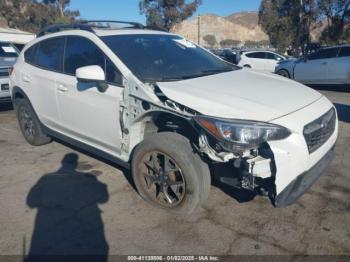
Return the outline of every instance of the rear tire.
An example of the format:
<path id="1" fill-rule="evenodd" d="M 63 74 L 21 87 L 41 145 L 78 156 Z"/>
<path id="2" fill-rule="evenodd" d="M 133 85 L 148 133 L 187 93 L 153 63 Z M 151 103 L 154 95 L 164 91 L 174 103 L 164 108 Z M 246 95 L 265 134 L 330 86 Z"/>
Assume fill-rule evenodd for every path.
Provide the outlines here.
<path id="1" fill-rule="evenodd" d="M 290 79 L 290 75 L 288 71 L 283 69 L 281 70 L 280 70 L 276 73 L 279 75 Z"/>
<path id="2" fill-rule="evenodd" d="M 16 113 L 19 125 L 22 133 L 27 142 L 31 145 L 35 146 L 39 146 L 50 143 L 53 140 L 43 132 L 41 124 L 28 100 L 24 99 L 19 99 L 19 101 L 16 101 Z"/>
<path id="3" fill-rule="evenodd" d="M 205 203 L 209 194 L 211 181 L 210 172 L 208 166 L 193 149 L 189 140 L 181 135 L 174 133 L 159 133 L 143 141 L 135 150 L 132 161 L 132 172 L 134 181 L 139 194 L 146 201 L 155 206 L 180 214 L 189 214 L 197 208 Z"/>

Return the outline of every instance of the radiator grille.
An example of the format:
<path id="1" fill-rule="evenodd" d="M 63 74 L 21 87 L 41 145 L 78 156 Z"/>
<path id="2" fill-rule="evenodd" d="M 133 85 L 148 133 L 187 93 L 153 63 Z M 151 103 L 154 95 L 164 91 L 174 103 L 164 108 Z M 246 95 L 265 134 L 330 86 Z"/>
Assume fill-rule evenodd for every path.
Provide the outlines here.
<path id="1" fill-rule="evenodd" d="M 324 144 L 325 144 L 332 135 L 334 133 L 336 125 L 336 112 L 334 108 L 332 108 L 332 109 L 322 116 L 304 127 L 304 135 L 309 151 L 310 154 L 314 152 L 318 149 Z"/>

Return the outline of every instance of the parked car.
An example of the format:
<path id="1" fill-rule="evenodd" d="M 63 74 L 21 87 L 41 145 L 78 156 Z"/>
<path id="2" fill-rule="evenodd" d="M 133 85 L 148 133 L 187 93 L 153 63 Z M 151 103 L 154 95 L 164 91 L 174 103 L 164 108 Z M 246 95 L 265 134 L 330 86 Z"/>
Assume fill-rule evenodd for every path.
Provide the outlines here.
<path id="1" fill-rule="evenodd" d="M 0 103 L 6 103 L 11 101 L 11 97 L 9 89 L 9 72 L 10 68 L 14 65 L 18 56 L 18 52 L 16 48 L 12 44 L 8 43 L 0 42 Z"/>
<path id="2" fill-rule="evenodd" d="M 305 58 L 301 58 L 292 60 L 281 61 L 276 67 L 275 72 L 280 75 L 290 78 L 305 84 L 350 84 L 350 46 L 337 46 L 335 47 L 323 48 L 309 55 Z"/>
<path id="3" fill-rule="evenodd" d="M 334 148 L 338 133 L 338 123 L 336 110 L 331 102 L 321 94 L 298 83 L 273 74 L 265 74 L 241 68 L 223 61 L 216 56 L 178 35 L 148 29 L 133 22 L 121 31 L 101 27 L 95 28 L 86 23 L 81 25 L 64 26 L 60 25 L 49 27 L 22 51 L 11 75 L 11 91 L 20 128 L 25 138 L 31 145 L 38 146 L 51 142 L 51 137 L 56 137 L 94 154 L 130 168 L 137 189 L 142 198 L 155 205 L 179 213 L 189 213 L 206 202 L 210 189 L 211 178 L 215 177 L 218 181 L 268 197 L 276 207 L 282 207 L 292 204 L 322 175 L 334 156 Z"/>
<path id="4" fill-rule="evenodd" d="M 213 53 L 221 58 L 226 61 L 233 64 L 238 64 L 238 54 L 236 52 L 229 49 L 225 49 L 221 50 L 214 50 Z"/>
<path id="5" fill-rule="evenodd" d="M 275 66 L 276 68 L 278 62 L 286 60 L 287 59 L 283 56 L 279 54 L 273 52 L 267 51 L 246 51 L 248 52 L 243 52 L 240 56 L 240 60 L 238 64 L 239 66 L 244 67 L 251 68 L 260 71 L 267 72 L 272 73 L 270 72 L 275 72 Z"/>

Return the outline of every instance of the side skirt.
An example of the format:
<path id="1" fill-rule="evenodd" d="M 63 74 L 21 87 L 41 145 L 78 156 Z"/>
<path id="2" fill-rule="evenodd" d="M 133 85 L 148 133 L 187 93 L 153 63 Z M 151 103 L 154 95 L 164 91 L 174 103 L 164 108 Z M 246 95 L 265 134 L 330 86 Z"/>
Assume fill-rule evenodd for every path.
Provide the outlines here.
<path id="1" fill-rule="evenodd" d="M 91 146 L 76 140 L 68 137 L 57 132 L 52 130 L 46 126 L 42 125 L 43 131 L 48 135 L 56 139 L 63 144 L 66 144 L 76 148 L 81 151 L 83 153 L 88 155 L 99 160 L 104 160 L 112 163 L 117 165 L 118 166 L 128 169 L 130 169 L 130 163 L 122 160 L 103 151 Z"/>

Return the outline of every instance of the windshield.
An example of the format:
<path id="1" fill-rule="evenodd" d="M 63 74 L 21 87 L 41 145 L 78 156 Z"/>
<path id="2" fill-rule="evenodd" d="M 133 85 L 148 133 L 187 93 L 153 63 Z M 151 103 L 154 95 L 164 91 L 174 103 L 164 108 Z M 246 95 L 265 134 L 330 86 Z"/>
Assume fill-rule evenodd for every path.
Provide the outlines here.
<path id="1" fill-rule="evenodd" d="M 102 37 L 102 39 L 123 62 L 141 81 L 148 82 L 176 81 L 236 70 L 240 68 L 225 62 L 210 53 L 188 41 L 178 36 L 170 35 L 152 35 L 115 35 Z"/>
<path id="2" fill-rule="evenodd" d="M 9 57 L 11 58 L 18 57 L 18 52 L 14 46 L 8 43 L 0 43 L 0 57 Z"/>

